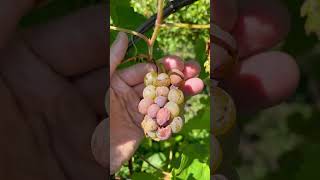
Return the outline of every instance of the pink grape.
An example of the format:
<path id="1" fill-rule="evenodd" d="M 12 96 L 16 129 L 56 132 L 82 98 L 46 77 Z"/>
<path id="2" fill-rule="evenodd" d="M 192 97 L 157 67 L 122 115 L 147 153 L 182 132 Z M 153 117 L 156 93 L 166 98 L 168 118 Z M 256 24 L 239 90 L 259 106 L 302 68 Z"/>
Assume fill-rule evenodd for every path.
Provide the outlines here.
<path id="1" fill-rule="evenodd" d="M 157 113 L 160 109 L 159 105 L 155 104 L 151 104 L 153 105 L 149 106 L 147 113 L 147 115 L 151 117 L 152 118 L 156 118 L 157 114 Z"/>
<path id="2" fill-rule="evenodd" d="M 186 80 L 192 78 L 192 77 L 196 77 L 200 72 L 201 68 L 197 62 L 195 61 L 189 61 L 185 63 L 185 68 L 183 69 L 184 79 Z"/>
<path id="3" fill-rule="evenodd" d="M 166 124 L 167 120 L 168 122 L 170 118 L 170 111 L 166 108 L 161 108 L 158 112 L 156 117 L 157 123 L 161 126 L 165 124 Z"/>
<path id="4" fill-rule="evenodd" d="M 180 86 L 184 79 L 184 74 L 180 71 L 177 69 L 172 69 L 170 73 L 170 80 L 171 84 L 176 86 Z"/>
<path id="5" fill-rule="evenodd" d="M 186 80 L 182 86 L 181 85 L 183 92 L 187 95 L 194 95 L 199 93 L 203 90 L 204 86 L 204 84 L 202 80 L 198 78 L 192 78 L 187 80 Z"/>
<path id="6" fill-rule="evenodd" d="M 162 87 L 157 87 L 156 90 L 156 96 L 163 96 L 167 97 L 169 92 L 169 88 L 165 86 L 160 86 Z"/>
<path id="7" fill-rule="evenodd" d="M 166 140 L 170 138 L 172 133 L 171 130 L 171 129 L 168 125 L 167 127 L 159 128 L 157 131 L 157 137 L 161 140 Z"/>
<path id="8" fill-rule="evenodd" d="M 141 114 L 146 115 L 147 113 L 147 111 L 150 105 L 151 106 L 153 104 L 153 100 L 149 98 L 145 98 L 141 100 L 138 105 L 138 109 Z"/>
<path id="9" fill-rule="evenodd" d="M 179 69 L 181 72 L 184 68 L 184 62 L 180 57 L 173 55 L 168 56 L 164 57 L 162 61 L 163 61 L 163 66 L 164 64 L 165 69 L 169 71 L 171 69 Z"/>
<path id="10" fill-rule="evenodd" d="M 154 102 L 158 105 L 160 106 L 158 107 L 162 107 L 166 104 L 167 100 L 167 97 L 163 96 L 159 96 L 155 98 Z"/>

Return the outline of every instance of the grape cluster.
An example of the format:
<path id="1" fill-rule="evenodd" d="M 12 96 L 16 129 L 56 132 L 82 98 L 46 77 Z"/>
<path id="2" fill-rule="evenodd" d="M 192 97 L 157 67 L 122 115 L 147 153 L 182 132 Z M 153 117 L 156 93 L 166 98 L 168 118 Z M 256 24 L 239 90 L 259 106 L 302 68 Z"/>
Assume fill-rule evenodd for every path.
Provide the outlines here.
<path id="1" fill-rule="evenodd" d="M 184 74 L 180 70 L 176 69 L 172 69 L 169 73 L 158 73 L 154 71 L 149 72 L 145 75 L 144 80 L 145 87 L 143 91 L 143 98 L 140 102 L 138 106 L 139 111 L 144 117 L 143 121 L 141 122 L 141 126 L 143 129 L 146 136 L 152 139 L 157 141 L 166 140 L 170 138 L 173 133 L 178 133 L 182 128 L 184 124 L 184 119 L 180 116 L 184 101 L 184 92 L 178 88 L 184 83 Z"/>

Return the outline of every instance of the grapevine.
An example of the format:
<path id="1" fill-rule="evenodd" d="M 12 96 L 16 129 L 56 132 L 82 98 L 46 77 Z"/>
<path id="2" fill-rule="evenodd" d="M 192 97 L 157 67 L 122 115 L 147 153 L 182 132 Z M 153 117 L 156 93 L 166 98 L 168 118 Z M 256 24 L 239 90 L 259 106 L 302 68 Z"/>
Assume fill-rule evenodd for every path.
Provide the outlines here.
<path id="1" fill-rule="evenodd" d="M 135 31 L 113 26 L 110 26 L 110 29 L 120 31 L 134 35 L 145 41 L 148 47 L 148 54 L 140 54 L 134 57 L 129 58 L 123 61 L 123 63 L 140 58 L 146 59 L 147 62 L 150 62 L 156 65 L 157 69 L 156 71 L 152 71 L 145 75 L 144 81 L 145 87 L 143 91 L 143 97 L 138 106 L 138 110 L 144 117 L 141 123 L 141 126 L 146 136 L 157 141 L 162 140 L 166 140 L 170 137 L 172 133 L 177 133 L 181 131 L 184 123 L 182 111 L 185 99 L 185 94 L 180 88 L 189 77 L 184 77 L 184 65 L 177 66 L 177 68 L 170 69 L 169 71 L 164 69 L 159 63 L 154 60 L 153 55 L 154 44 L 161 28 L 169 28 L 176 27 L 181 28 L 210 29 L 209 25 L 190 24 L 178 23 L 163 23 L 163 18 L 164 0 L 157 0 L 157 12 L 153 33 L 151 38 L 146 37 L 145 35 Z"/>
<path id="2" fill-rule="evenodd" d="M 155 27 L 151 37 L 149 39 L 144 33 L 146 31 L 136 31 L 114 26 L 110 26 L 110 30 L 121 31 L 133 35 L 141 40 L 147 45 L 148 49 L 145 54 L 137 54 L 123 60 L 122 64 L 140 59 L 153 64 L 156 66 L 155 70 L 145 74 L 143 92 L 141 93 L 142 97 L 137 107 L 137 111 L 144 116 L 141 120 L 141 128 L 147 138 L 145 139 L 156 145 L 161 144 L 154 141 L 166 141 L 170 142 L 184 132 L 180 132 L 189 124 L 188 118 L 185 119 L 184 107 L 191 95 L 186 93 L 182 87 L 187 86 L 194 82 L 188 81 L 190 78 L 199 80 L 203 83 L 200 78 L 196 78 L 200 72 L 191 72 L 195 65 L 199 66 L 199 65 L 190 61 L 184 63 L 184 60 L 176 56 L 174 57 L 182 61 L 177 66 L 168 68 L 165 63 L 163 63 L 164 58 L 157 60 L 155 59 L 154 50 L 154 44 L 161 29 L 179 28 L 192 29 L 209 29 L 211 25 L 205 24 L 193 24 L 168 22 L 164 22 L 163 9 L 164 0 L 158 0 Z M 171 165 L 177 161 L 175 149 L 171 149 L 168 157 L 169 163 L 167 169 L 160 168 L 156 166 L 147 158 L 143 158 L 143 155 L 139 155 L 135 156 L 130 160 L 131 164 L 136 161 L 135 157 L 150 165 L 150 167 L 166 177 L 181 176 L 180 173 L 175 174 L 174 171 L 178 172 L 178 168 Z M 203 163 L 209 168 L 208 162 L 204 161 Z M 184 162 L 181 162 L 181 168 L 188 168 L 183 166 Z M 179 152 L 179 156 L 182 157 L 184 152 Z M 130 172 L 132 172 L 132 164 L 129 168 Z M 207 171 L 206 175 L 210 175 L 209 171 Z M 131 40 L 134 46 L 135 41 Z M 205 55 L 204 59 L 209 56 Z M 209 141 L 207 143 L 209 146 Z"/>

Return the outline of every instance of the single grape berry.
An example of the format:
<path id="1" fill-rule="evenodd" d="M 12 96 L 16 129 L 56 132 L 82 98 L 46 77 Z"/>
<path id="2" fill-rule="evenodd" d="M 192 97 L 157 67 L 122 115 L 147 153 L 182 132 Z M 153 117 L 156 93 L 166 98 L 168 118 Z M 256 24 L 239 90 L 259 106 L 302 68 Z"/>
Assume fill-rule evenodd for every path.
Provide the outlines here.
<path id="1" fill-rule="evenodd" d="M 163 107 L 167 102 L 167 97 L 163 96 L 159 96 L 155 98 L 154 102 L 158 105 L 160 106 L 158 107 Z"/>
<path id="2" fill-rule="evenodd" d="M 178 89 L 171 89 L 169 92 L 168 96 L 168 100 L 174 102 L 179 105 L 180 103 L 181 105 L 184 101 L 184 95 L 182 91 Z"/>
<path id="3" fill-rule="evenodd" d="M 221 135 L 226 133 L 234 126 L 236 119 L 236 112 L 235 105 L 231 97 L 222 89 L 218 87 L 214 87 L 212 90 L 213 100 L 212 105 L 213 103 L 213 112 L 215 112 L 215 114 L 213 117 L 213 134 L 216 135 Z"/>
<path id="4" fill-rule="evenodd" d="M 155 104 L 151 104 L 153 105 L 149 106 L 147 113 L 148 116 L 152 118 L 156 118 L 156 116 L 158 112 L 160 109 L 159 105 Z"/>
<path id="5" fill-rule="evenodd" d="M 150 71 L 152 72 L 147 73 L 144 78 L 144 82 L 145 86 L 151 85 L 155 85 L 155 84 L 157 77 L 157 73 L 154 71 Z"/>
<path id="6" fill-rule="evenodd" d="M 143 91 L 143 97 L 146 98 L 154 99 L 156 96 L 156 87 L 152 85 L 149 85 L 145 87 Z"/>
<path id="7" fill-rule="evenodd" d="M 145 133 L 147 134 L 146 135 L 151 138 L 156 140 L 157 138 L 158 140 L 157 135 L 157 131 L 149 131 Z"/>
<path id="8" fill-rule="evenodd" d="M 172 69 L 170 73 L 169 72 L 170 76 L 170 81 L 172 85 L 179 86 L 181 85 L 184 79 L 184 75 L 180 70 L 176 69 Z"/>
<path id="9" fill-rule="evenodd" d="M 166 108 L 161 108 L 158 112 L 156 117 L 157 123 L 161 126 L 165 124 L 169 121 L 170 117 L 170 111 Z"/>
<path id="10" fill-rule="evenodd" d="M 156 90 L 156 96 L 163 96 L 167 97 L 169 92 L 169 88 L 165 86 L 159 86 L 161 87 L 157 87 Z"/>
<path id="11" fill-rule="evenodd" d="M 172 133 L 171 130 L 170 126 L 166 126 L 168 127 L 159 128 L 157 131 L 157 137 L 161 140 L 166 140 L 170 138 Z"/>
<path id="12" fill-rule="evenodd" d="M 179 115 L 180 111 L 179 106 L 174 102 L 170 101 L 163 107 L 169 110 L 172 118 L 177 117 Z"/>
<path id="13" fill-rule="evenodd" d="M 170 124 L 171 129 L 173 133 L 177 133 L 180 132 L 183 126 L 184 122 L 182 118 L 180 117 L 175 117 Z"/>
<path id="14" fill-rule="evenodd" d="M 146 115 L 141 123 L 141 125 L 143 128 L 145 132 L 154 131 L 158 129 L 158 126 L 155 120 L 150 117 L 151 116 Z"/>
<path id="15" fill-rule="evenodd" d="M 162 74 L 159 74 L 156 80 L 155 85 L 158 87 L 162 86 L 166 86 L 166 87 L 170 86 L 170 79 L 168 75 L 169 74 L 164 73 L 160 73 Z"/>
<path id="16" fill-rule="evenodd" d="M 138 109 L 141 114 L 146 115 L 147 113 L 147 111 L 150 105 L 151 106 L 153 104 L 153 100 L 149 98 L 145 98 L 141 100 L 138 105 Z"/>

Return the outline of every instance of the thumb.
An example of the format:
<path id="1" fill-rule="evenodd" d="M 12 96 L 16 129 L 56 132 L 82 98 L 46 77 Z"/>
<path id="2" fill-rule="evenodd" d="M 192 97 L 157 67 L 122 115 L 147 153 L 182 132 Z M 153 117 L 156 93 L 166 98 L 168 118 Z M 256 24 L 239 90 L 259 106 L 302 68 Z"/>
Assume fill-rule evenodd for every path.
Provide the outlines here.
<path id="1" fill-rule="evenodd" d="M 108 141 L 107 136 L 107 119 L 105 119 L 97 126 L 93 134 L 91 142 L 91 148 L 94 156 L 97 162 L 105 168 L 109 167 Z"/>
<path id="2" fill-rule="evenodd" d="M 119 64 L 120 64 L 124 57 L 126 53 L 126 51 L 128 47 L 128 38 L 126 34 L 122 32 L 120 32 L 117 36 L 116 40 L 113 43 L 110 49 L 110 76 L 111 78 L 113 74 Z"/>

